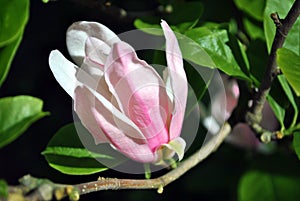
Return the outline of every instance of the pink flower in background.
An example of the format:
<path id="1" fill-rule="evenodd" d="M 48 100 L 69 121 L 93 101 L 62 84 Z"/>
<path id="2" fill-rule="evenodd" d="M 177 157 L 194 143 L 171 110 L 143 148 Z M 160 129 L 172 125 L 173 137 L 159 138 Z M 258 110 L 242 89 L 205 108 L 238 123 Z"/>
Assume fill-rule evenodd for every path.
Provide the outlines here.
<path id="1" fill-rule="evenodd" d="M 133 160 L 145 163 L 158 163 L 171 158 L 176 153 L 181 161 L 184 153 L 185 141 L 180 137 L 186 104 L 188 87 L 181 54 L 176 37 L 166 22 L 162 20 L 161 24 L 166 41 L 166 56 L 168 66 L 164 72 L 164 79 L 149 65 L 145 61 L 138 59 L 134 49 L 128 44 L 120 40 L 113 32 L 103 25 L 95 22 L 78 22 L 71 25 L 67 32 L 67 45 L 69 52 L 73 59 L 80 68 L 66 59 L 58 50 L 52 51 L 49 57 L 49 65 L 56 79 L 65 90 L 74 100 L 74 109 L 83 124 L 92 135 L 96 143 L 109 143 L 117 150 Z"/>
<path id="2" fill-rule="evenodd" d="M 234 109 L 237 105 L 239 96 L 239 89 L 236 80 L 232 79 L 231 80 L 223 76 L 223 82 L 225 90 L 225 93 L 221 90 L 215 94 L 212 98 L 211 113 L 212 114 L 210 118 L 206 118 L 211 122 L 214 122 L 216 129 L 209 129 L 210 132 L 215 133 L 219 130 L 219 125 L 222 125 L 230 116 Z M 226 138 L 226 142 L 230 143 L 237 146 L 248 149 L 260 150 L 261 151 L 266 151 L 263 142 L 262 144 L 256 136 L 254 132 L 250 129 L 249 125 L 245 123 L 238 123 L 232 130 L 231 134 Z M 274 114 L 268 103 L 266 103 L 263 110 L 263 118 L 261 122 L 262 126 L 270 131 L 274 131 L 278 127 L 278 123 Z M 226 100 L 226 104 L 224 104 L 224 100 Z"/>

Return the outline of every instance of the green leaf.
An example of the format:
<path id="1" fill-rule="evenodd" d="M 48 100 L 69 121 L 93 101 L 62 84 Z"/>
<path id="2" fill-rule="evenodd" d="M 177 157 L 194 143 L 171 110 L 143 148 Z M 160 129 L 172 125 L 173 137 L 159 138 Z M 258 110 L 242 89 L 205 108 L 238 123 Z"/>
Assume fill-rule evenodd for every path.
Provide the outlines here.
<path id="1" fill-rule="evenodd" d="M 275 115 L 281 126 L 282 130 L 285 129 L 284 123 L 285 113 L 285 109 L 272 98 L 272 96 L 268 95 L 267 98 L 267 100 L 273 111 Z"/>
<path id="2" fill-rule="evenodd" d="M 1 86 L 7 76 L 11 64 L 17 50 L 19 46 L 22 39 L 22 34 L 20 34 L 18 38 L 14 41 L 10 43 L 4 47 L 0 48 L 0 86 Z"/>
<path id="3" fill-rule="evenodd" d="M 290 50 L 285 48 L 282 48 L 277 50 L 277 63 L 283 73 L 295 92 L 297 96 L 300 96 L 300 56 L 296 54 Z"/>
<path id="4" fill-rule="evenodd" d="M 234 1 L 238 8 L 242 10 L 249 15 L 257 20 L 262 21 L 263 19 L 264 10 L 265 6 L 265 0 L 234 0 Z"/>
<path id="5" fill-rule="evenodd" d="M 296 177 L 289 176 L 278 174 L 268 172 L 256 171 L 253 170 L 246 173 L 242 178 L 239 184 L 238 191 L 238 201 L 269 201 L 280 200 L 297 201 L 300 196 L 299 186 L 300 188 L 300 179 Z"/>
<path id="6" fill-rule="evenodd" d="M 17 96 L 15 97 L 8 97 L 0 99 L 0 123 L 1 121 L 0 128 L 0 148 L 16 139 L 18 137 L 34 122 L 48 114 L 47 112 L 43 112 L 42 109 L 43 103 L 40 99 L 29 96 Z"/>
<path id="7" fill-rule="evenodd" d="M 145 22 L 141 19 L 136 19 L 134 22 L 134 26 L 139 29 L 141 29 L 146 33 L 154 35 L 158 35 L 159 36 L 163 35 L 163 32 L 160 25 L 158 24 L 153 24 Z"/>
<path id="8" fill-rule="evenodd" d="M 271 47 L 272 44 L 275 36 L 276 28 L 273 21 L 270 17 L 270 13 L 278 12 L 280 18 L 283 19 L 285 18 L 288 12 L 292 5 L 295 1 L 293 0 L 285 0 L 284 3 L 280 0 L 267 0 L 265 9 L 264 14 L 264 27 L 268 50 L 270 51 Z M 284 45 L 282 46 L 288 49 L 289 49 L 298 54 L 300 54 L 300 18 L 298 18 L 293 26 L 289 32 L 287 36 Z"/>
<path id="9" fill-rule="evenodd" d="M 120 164 L 121 161 L 117 159 L 105 154 L 101 154 L 94 151 L 87 150 L 82 144 L 77 132 L 80 128 L 80 133 L 85 136 L 85 139 L 88 139 L 90 143 L 95 144 L 90 134 L 81 124 L 77 123 L 75 124 L 71 123 L 61 128 L 48 143 L 47 147 L 42 153 L 45 157 L 49 165 L 55 169 L 65 174 L 76 175 L 86 175 L 95 173 L 107 170 L 108 168 L 95 159 L 99 159 L 102 161 L 109 161 L 110 164 L 114 163 L 116 165 Z"/>
<path id="10" fill-rule="evenodd" d="M 300 160 L 300 131 L 296 131 L 295 133 L 294 131 L 293 138 L 293 147 L 297 155 L 299 160 Z"/>
<path id="11" fill-rule="evenodd" d="M 7 184 L 5 180 L 0 179 L 0 198 L 3 197 L 1 198 L 6 198 L 8 195 L 8 188 Z"/>
<path id="12" fill-rule="evenodd" d="M 257 39 L 261 39 L 261 40 L 265 41 L 265 37 L 263 29 L 263 23 L 244 17 L 243 19 L 243 23 L 245 27 L 245 29 L 252 40 Z"/>
<path id="13" fill-rule="evenodd" d="M 15 40 L 20 36 L 21 32 L 23 32 L 25 26 L 28 20 L 29 12 L 29 0 L 3 0 L 1 1 L 0 12 L 0 47 L 2 47 Z"/>
<path id="14" fill-rule="evenodd" d="M 250 78 L 243 72 L 235 59 L 232 51 L 228 45 L 229 39 L 227 31 L 223 29 L 217 29 L 209 27 L 198 27 L 193 29 L 186 31 L 185 35 L 199 44 L 201 49 L 197 51 L 203 51 L 202 55 L 206 55 L 204 58 L 206 57 L 212 60 L 213 62 L 209 61 L 207 58 L 204 63 L 201 59 L 195 59 L 194 52 L 196 48 L 193 48 L 190 44 L 186 44 L 186 48 L 183 48 L 182 53 L 183 51 L 184 58 L 193 59 L 191 60 L 199 65 L 213 68 L 217 67 L 219 69 L 223 71 L 228 75 L 238 77 L 250 81 Z M 209 64 L 211 66 L 206 66 Z M 189 50 L 189 46 L 191 47 Z M 209 55 L 209 57 L 206 56 Z"/>
<path id="15" fill-rule="evenodd" d="M 296 123 L 299 111 L 293 94 L 284 75 L 279 75 L 278 78 L 279 81 L 290 102 L 294 110 L 294 115 L 293 120 L 291 126 L 292 128 Z"/>

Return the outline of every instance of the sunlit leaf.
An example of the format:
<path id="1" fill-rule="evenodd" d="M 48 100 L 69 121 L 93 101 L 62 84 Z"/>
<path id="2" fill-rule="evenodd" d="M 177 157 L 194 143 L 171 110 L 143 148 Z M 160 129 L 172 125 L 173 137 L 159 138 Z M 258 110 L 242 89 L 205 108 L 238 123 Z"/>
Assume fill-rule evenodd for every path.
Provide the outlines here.
<path id="1" fill-rule="evenodd" d="M 297 96 L 300 96 L 300 56 L 296 54 L 290 50 L 285 48 L 282 48 L 277 51 L 277 63 L 283 73 L 295 92 L 296 92 Z"/>
<path id="2" fill-rule="evenodd" d="M 117 161 L 112 157 L 108 155 L 94 152 L 87 150 L 82 144 L 77 132 L 78 127 L 80 127 L 81 132 L 86 132 L 86 138 L 90 138 L 91 142 L 93 140 L 87 130 L 78 123 L 75 124 L 71 123 L 61 128 L 53 137 L 48 144 L 46 149 L 42 153 L 45 157 L 49 165 L 55 169 L 65 174 L 76 175 L 84 175 L 91 174 L 107 170 L 108 168 L 95 159 L 97 159 L 113 161 L 116 165 L 122 161 Z"/>
<path id="3" fill-rule="evenodd" d="M 0 99 L 0 123 L 1 121 L 0 128 L 0 148 L 16 139 L 18 137 L 34 122 L 48 114 L 47 112 L 42 112 L 43 103 L 40 99 L 29 96 L 18 96 L 14 97 L 8 97 Z"/>
<path id="4" fill-rule="evenodd" d="M 251 80 L 242 70 L 235 59 L 232 51 L 228 45 L 229 39 L 227 31 L 223 29 L 216 29 L 205 27 L 197 27 L 186 32 L 185 35 L 193 40 L 198 43 L 205 53 L 209 55 L 213 62 L 210 63 L 214 65 L 208 66 L 213 68 L 216 67 L 224 72 L 229 75 L 242 78 L 246 80 Z M 186 51 L 183 51 L 183 55 L 192 55 L 193 57 L 193 52 L 189 52 L 189 48 L 186 48 Z M 196 61 L 198 65 L 207 66 L 207 63 L 203 63 L 200 59 Z M 194 51 L 193 47 L 191 50 Z M 190 57 L 192 56 L 187 56 Z"/>

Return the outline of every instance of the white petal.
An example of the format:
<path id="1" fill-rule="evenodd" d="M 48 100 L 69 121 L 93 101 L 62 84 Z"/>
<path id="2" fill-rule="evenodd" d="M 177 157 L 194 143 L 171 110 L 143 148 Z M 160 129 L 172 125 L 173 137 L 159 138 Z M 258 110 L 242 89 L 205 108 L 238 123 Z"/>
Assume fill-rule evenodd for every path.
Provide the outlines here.
<path id="1" fill-rule="evenodd" d="M 178 137 L 174 139 L 167 144 L 162 145 L 165 147 L 166 147 L 177 154 L 180 162 L 183 158 L 186 145 L 186 142 L 180 137 Z M 170 156 L 173 154 L 169 154 Z"/>
<path id="2" fill-rule="evenodd" d="M 113 43 L 118 41 L 120 40 L 116 35 L 115 33 L 105 26 L 99 23 L 93 22 L 80 21 L 75 23 L 70 26 L 67 32 L 67 47 L 69 52 L 73 59 L 78 65 L 79 66 L 81 65 L 86 55 L 85 50 L 85 46 L 87 38 L 92 37 L 94 37 L 102 41 L 107 44 L 107 45 L 112 46 Z"/>
<path id="3" fill-rule="evenodd" d="M 77 80 L 76 75 L 78 67 L 74 64 L 68 60 L 57 50 L 54 50 L 50 53 L 49 58 L 49 62 L 50 68 L 56 79 L 64 90 L 73 98 L 74 98 L 74 93 L 76 86 Z"/>

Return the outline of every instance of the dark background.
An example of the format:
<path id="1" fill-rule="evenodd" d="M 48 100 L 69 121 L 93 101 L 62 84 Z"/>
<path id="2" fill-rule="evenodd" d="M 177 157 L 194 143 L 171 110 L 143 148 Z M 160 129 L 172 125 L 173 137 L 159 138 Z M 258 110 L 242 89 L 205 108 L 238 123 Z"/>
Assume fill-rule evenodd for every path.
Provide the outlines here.
<path id="1" fill-rule="evenodd" d="M 42 177 L 50 179 L 55 182 L 66 183 L 77 183 L 95 180 L 100 176 L 105 177 L 132 178 L 142 178 L 144 175 L 127 175 L 110 170 L 102 173 L 89 176 L 67 176 L 51 168 L 40 153 L 44 150 L 48 142 L 58 129 L 64 125 L 73 121 L 72 114 L 72 100 L 59 85 L 54 78 L 48 64 L 48 57 L 51 50 L 59 49 L 64 55 L 68 55 L 65 43 L 65 33 L 69 25 L 76 21 L 85 20 L 93 20 L 104 24 L 117 33 L 133 29 L 133 20 L 135 16 L 153 13 L 159 4 L 155 1 L 112 1 L 110 6 L 107 2 L 95 1 L 75 1 L 61 0 L 45 4 L 40 0 L 32 0 L 30 8 L 30 18 L 25 31 L 24 37 L 13 62 L 8 76 L 0 91 L 0 96 L 32 95 L 44 100 L 44 111 L 48 111 L 52 114 L 40 120 L 34 124 L 20 137 L 12 143 L 1 149 L 0 156 L 0 178 L 4 179 L 10 184 L 17 184 L 19 178 L 26 174 L 30 174 L 36 177 Z M 135 190 L 105 191 L 83 196 L 82 200 L 150 200 L 236 200 L 237 186 L 240 177 L 248 163 L 247 157 L 252 154 L 225 144 L 220 147 L 220 150 L 179 179 L 165 188 L 161 196 L 154 190 Z M 204 9 L 202 20 L 224 21 L 237 14 L 231 1 L 208 1 L 203 1 Z M 128 16 L 120 17 L 120 7 L 128 11 Z"/>

